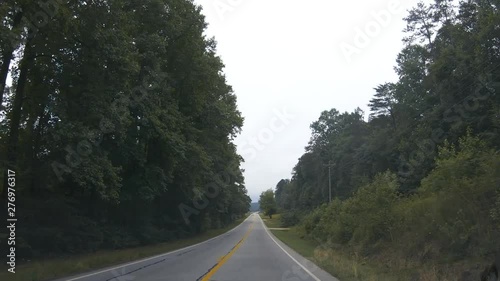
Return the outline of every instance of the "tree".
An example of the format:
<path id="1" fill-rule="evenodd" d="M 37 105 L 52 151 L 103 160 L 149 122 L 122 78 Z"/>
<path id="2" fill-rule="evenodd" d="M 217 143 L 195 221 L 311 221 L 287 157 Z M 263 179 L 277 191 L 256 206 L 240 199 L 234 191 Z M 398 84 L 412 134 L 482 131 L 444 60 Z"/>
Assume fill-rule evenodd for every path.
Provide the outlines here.
<path id="1" fill-rule="evenodd" d="M 26 256 L 79 253 L 108 247 L 115 248 L 134 246 L 184 237 L 227 225 L 247 212 L 250 202 L 240 165 L 242 160 L 233 141 L 243 125 L 243 118 L 237 107 L 237 99 L 223 73 L 224 64 L 217 55 L 215 39 L 204 36 L 206 23 L 199 6 L 188 0 L 146 0 L 141 2 L 126 0 L 92 1 L 45 1 L 7 0 L 0 8 L 0 89 L 6 106 L 0 114 L 0 162 L 3 172 L 9 168 L 24 176 L 18 180 L 16 191 L 21 197 L 23 226 L 17 232 L 26 245 Z M 51 243 L 42 243 L 60 233 L 69 233 L 65 238 Z M 46 224 L 58 212 L 65 215 L 57 224 Z M 7 75 L 12 77 L 12 85 L 2 92 Z M 47 22 L 33 23 L 28 20 L 44 20 L 42 13 L 47 13 Z M 0 187 L 5 202 L 7 189 Z"/>
<path id="2" fill-rule="evenodd" d="M 283 218 L 291 218 L 298 213 L 308 237 L 327 243 L 346 245 L 346 249 L 380 254 L 380 250 L 395 248 L 393 243 L 409 246 L 404 258 L 411 252 L 420 256 L 423 246 L 431 239 L 438 246 L 440 253 L 449 253 L 453 258 L 478 257 L 482 249 L 498 249 L 498 237 L 500 212 L 499 166 L 500 130 L 500 86 L 498 82 L 500 61 L 499 2 L 482 0 L 460 1 L 457 8 L 453 0 L 437 0 L 430 4 L 419 2 L 406 16 L 405 45 L 397 57 L 395 70 L 398 76 L 398 81 L 378 85 L 369 104 L 371 112 L 368 122 L 364 121 L 362 111 L 340 113 L 335 109 L 325 110 L 311 126 L 311 140 L 292 171 L 290 182 L 280 181 L 276 189 L 276 198 Z M 336 164 L 332 169 L 332 182 L 335 200 L 327 204 L 325 193 L 328 178 L 324 167 L 330 160 Z"/>
<path id="3" fill-rule="evenodd" d="M 375 88 L 376 93 L 374 98 L 370 100 L 369 106 L 372 113 L 369 115 L 372 117 L 389 116 L 392 122 L 393 129 L 396 129 L 397 125 L 395 114 L 395 106 L 397 102 L 394 92 L 395 85 L 391 83 L 386 83 Z"/>
<path id="4" fill-rule="evenodd" d="M 410 35 L 404 38 L 404 40 L 407 44 L 411 44 L 415 41 L 418 40 L 419 43 L 427 42 L 429 49 L 432 49 L 432 41 L 435 31 L 436 23 L 434 22 L 433 5 L 427 5 L 423 2 L 418 2 L 416 7 L 409 10 L 409 15 L 403 19 L 408 23 L 404 31 Z"/>
<path id="5" fill-rule="evenodd" d="M 259 203 L 261 210 L 263 210 L 265 215 L 272 219 L 272 215 L 276 213 L 277 212 L 277 208 L 273 190 L 272 189 L 268 189 L 268 190 L 262 192 L 260 196 Z"/>
<path id="6" fill-rule="evenodd" d="M 289 179 L 281 179 L 276 186 L 275 191 L 275 197 L 276 203 L 278 208 L 282 208 L 284 207 L 284 203 L 286 199 L 285 197 L 287 185 L 291 182 L 290 181 Z"/>

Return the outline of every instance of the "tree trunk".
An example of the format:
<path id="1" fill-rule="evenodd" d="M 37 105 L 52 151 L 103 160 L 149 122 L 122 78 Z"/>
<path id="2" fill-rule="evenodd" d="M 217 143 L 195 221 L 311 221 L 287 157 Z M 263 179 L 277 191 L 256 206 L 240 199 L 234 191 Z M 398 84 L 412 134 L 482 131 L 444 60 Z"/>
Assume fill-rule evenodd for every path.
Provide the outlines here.
<path id="1" fill-rule="evenodd" d="M 2 64 L 0 70 L 0 110 L 4 109 L 2 105 L 3 103 L 3 96 L 6 86 L 6 82 L 14 52 L 17 47 L 15 43 L 10 41 L 4 50 L 4 54 L 2 58 Z M 24 13 L 20 12 L 16 14 L 13 22 L 13 26 L 12 30 L 15 31 L 19 27 Z"/>
<path id="2" fill-rule="evenodd" d="M 25 51 L 19 69 L 20 73 L 15 94 L 12 111 L 9 131 L 9 135 L 7 139 L 6 152 L 6 167 L 4 173 L 6 173 L 10 169 L 17 172 L 16 166 L 19 131 L 19 127 L 22 113 L 22 108 L 27 80 L 28 75 L 29 65 L 32 59 L 31 54 L 32 46 L 29 40 L 26 44 Z M 7 199 L 7 192 L 8 188 L 7 177 L 4 177 L 4 184 L 2 192 L 2 199 Z"/>

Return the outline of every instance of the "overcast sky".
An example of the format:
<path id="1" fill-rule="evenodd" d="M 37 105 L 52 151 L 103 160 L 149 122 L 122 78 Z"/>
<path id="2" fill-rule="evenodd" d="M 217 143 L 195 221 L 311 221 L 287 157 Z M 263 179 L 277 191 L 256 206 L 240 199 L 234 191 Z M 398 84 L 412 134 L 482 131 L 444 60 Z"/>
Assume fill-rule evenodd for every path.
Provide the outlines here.
<path id="1" fill-rule="evenodd" d="M 242 134 L 235 140 L 239 152 L 245 159 L 243 166 L 246 186 L 253 201 L 257 202 L 261 191 L 275 187 L 279 179 L 290 178 L 293 168 L 304 151 L 311 135 L 310 124 L 318 119 L 322 111 L 334 108 L 342 112 L 353 111 L 357 106 L 365 111 L 365 118 L 369 113 L 367 105 L 374 93 L 374 87 L 385 82 L 395 81 L 397 77 L 393 69 L 396 57 L 403 46 L 401 41 L 405 24 L 403 19 L 408 9 L 416 5 L 416 1 L 398 0 L 343 1 L 321 0 L 296 1 L 291 0 L 195 0 L 202 8 L 208 24 L 207 35 L 215 38 L 218 43 L 218 53 L 226 66 L 224 72 L 238 99 L 238 107 L 245 119 Z"/>

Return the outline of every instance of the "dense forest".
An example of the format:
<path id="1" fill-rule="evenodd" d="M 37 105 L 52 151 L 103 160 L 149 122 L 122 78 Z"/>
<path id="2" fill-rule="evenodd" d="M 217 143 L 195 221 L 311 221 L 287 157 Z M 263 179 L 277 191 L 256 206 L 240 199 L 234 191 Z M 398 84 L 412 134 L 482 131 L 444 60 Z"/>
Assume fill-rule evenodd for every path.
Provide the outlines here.
<path id="1" fill-rule="evenodd" d="M 222 60 L 216 55 L 216 41 L 204 35 L 206 23 L 199 7 L 189 0 L 111 0 L 107 1 L 57 0 L 48 1 L 6 0 L 0 4 L 0 89 L 2 104 L 0 116 L 0 150 L 2 173 L 2 205 L 7 205 L 7 169 L 16 172 L 16 216 L 20 222 L 16 230 L 17 252 L 19 258 L 27 259 L 88 252 L 100 249 L 130 247 L 181 238 L 227 225 L 248 211 L 250 203 L 240 165 L 242 158 L 237 154 L 233 139 L 241 130 L 243 119 L 237 108 L 235 95 L 225 79 Z M 6 246 L 7 231 L 4 226 L 0 231 L 0 245 Z M 0 217 L 5 221 L 7 206 Z"/>
<path id="2" fill-rule="evenodd" d="M 493 254 L 500 246 L 500 124 L 500 1 L 473 0 L 460 2 L 443 0 L 437 0 L 431 4 L 420 3 L 410 10 L 405 18 L 406 23 L 404 47 L 397 57 L 395 70 L 399 78 L 396 82 L 382 83 L 374 88 L 374 95 L 369 104 L 370 112 L 366 119 L 363 110 L 342 113 L 335 109 L 323 111 L 318 120 L 311 124 L 312 135 L 309 144 L 293 170 L 291 179 L 282 179 L 275 188 L 276 202 L 282 213 L 282 223 L 286 226 L 299 224 L 310 239 L 314 239 L 330 249 L 343 249 L 360 256 L 377 258 L 384 263 L 383 257 L 397 257 L 385 262 L 386 266 L 432 260 L 451 261 L 470 257 L 485 258 Z M 331 170 L 332 203 L 329 203 L 329 166 Z"/>

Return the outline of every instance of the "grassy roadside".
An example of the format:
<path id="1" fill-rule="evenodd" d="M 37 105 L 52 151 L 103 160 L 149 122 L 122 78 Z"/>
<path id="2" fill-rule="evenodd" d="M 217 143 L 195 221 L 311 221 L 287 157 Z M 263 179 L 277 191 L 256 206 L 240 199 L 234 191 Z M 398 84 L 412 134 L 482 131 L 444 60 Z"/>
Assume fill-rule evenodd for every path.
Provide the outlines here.
<path id="1" fill-rule="evenodd" d="M 267 227 L 270 228 L 280 228 L 281 226 L 281 216 L 280 214 L 276 214 L 272 216 L 272 219 L 269 219 L 269 216 L 266 216 L 261 213 L 259 213 L 259 214 Z"/>
<path id="2" fill-rule="evenodd" d="M 284 243 L 306 258 L 312 261 L 321 268 L 342 281 L 376 281 L 380 280 L 387 281 L 434 281 L 479 280 L 479 274 L 482 269 L 479 265 L 482 261 L 474 260 L 465 260 L 449 264 L 440 264 L 430 262 L 424 265 L 420 264 L 413 264 L 407 261 L 398 260 L 397 255 L 388 253 L 375 259 L 363 259 L 358 255 L 349 253 L 344 249 L 335 249 L 331 246 L 325 247 L 319 243 L 303 238 L 304 235 L 299 228 L 294 227 L 287 230 L 270 230 L 274 235 Z M 280 228 L 280 215 L 274 215 L 272 220 L 261 215 L 265 224 L 270 228 Z"/>
<path id="3" fill-rule="evenodd" d="M 236 221 L 232 224 L 224 228 L 211 230 L 198 236 L 164 243 L 128 249 L 99 251 L 95 253 L 70 257 L 66 258 L 46 260 L 40 260 L 21 265 L 16 267 L 16 273 L 14 274 L 7 272 L 7 268 L 2 265 L 0 275 L 0 280 L 19 281 L 38 281 L 49 280 L 59 278 L 110 266 L 128 262 L 168 252 L 202 242 L 222 234 L 239 225 L 243 220 L 247 218 L 248 215 Z"/>
<path id="4" fill-rule="evenodd" d="M 355 278 L 354 274 L 350 274 L 352 270 L 356 268 L 354 263 L 345 257 L 334 259 L 335 262 L 329 262 L 332 258 L 336 258 L 329 255 L 328 260 L 321 259 L 321 252 L 319 243 L 302 238 L 303 236 L 297 228 L 293 227 L 288 230 L 270 230 L 276 237 L 295 251 L 304 257 L 313 262 L 327 272 L 343 281 L 360 280 Z M 280 215 L 273 215 L 273 218 L 266 217 L 261 214 L 261 217 L 265 224 L 269 228 L 278 228 L 281 226 Z"/>
<path id="5" fill-rule="evenodd" d="M 310 260 L 327 272 L 343 281 L 373 280 L 385 280 L 389 281 L 404 280 L 408 279 L 402 279 L 398 276 L 369 265 L 365 262 L 360 261 L 339 252 L 335 252 L 330 249 L 323 249 L 319 243 L 302 238 L 303 234 L 296 228 L 291 228 L 288 230 L 270 230 L 274 235 L 284 243 L 306 258 Z M 280 228 L 280 215 L 274 215 L 272 219 L 262 216 L 263 220 L 267 227 L 272 228 Z"/>
<path id="6" fill-rule="evenodd" d="M 314 257 L 314 249 L 318 246 L 315 242 L 300 238 L 300 235 L 293 229 L 288 229 L 273 230 L 277 228 L 281 228 L 281 215 L 277 214 L 273 215 L 272 219 L 261 214 L 261 217 L 265 224 L 276 237 L 302 255 L 312 261 Z"/>

